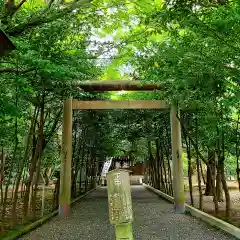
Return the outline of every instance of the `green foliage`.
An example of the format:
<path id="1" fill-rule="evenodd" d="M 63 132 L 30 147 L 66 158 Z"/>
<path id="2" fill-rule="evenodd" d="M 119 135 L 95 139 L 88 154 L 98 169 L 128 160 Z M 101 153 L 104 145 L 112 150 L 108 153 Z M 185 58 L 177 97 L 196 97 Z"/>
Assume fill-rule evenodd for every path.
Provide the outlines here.
<path id="1" fill-rule="evenodd" d="M 16 11 L 12 13 L 7 12 L 1 0 L 0 5 L 0 26 L 9 36 L 18 49 L 0 59 L 0 103 L 0 149 L 4 150 L 13 165 L 13 174 L 17 174 L 23 163 L 25 172 L 33 158 L 39 137 L 43 137 L 43 145 L 38 158 L 41 160 L 41 170 L 48 168 L 59 168 L 60 136 L 62 100 L 70 96 L 77 99 L 107 99 L 122 100 L 165 99 L 168 103 L 177 102 L 181 110 L 181 120 L 188 133 L 187 137 L 198 143 L 197 149 L 191 145 L 192 165 L 196 167 L 195 160 L 199 153 L 207 160 L 207 153 L 214 151 L 225 160 L 225 172 L 227 176 L 235 174 L 236 159 L 239 154 L 239 81 L 240 77 L 239 46 L 239 31 L 240 14 L 239 1 L 223 1 L 219 2 L 207 1 L 184 1 L 141 0 L 133 2 L 124 0 L 87 1 L 87 0 L 61 2 L 53 0 L 49 2 L 37 0 L 38 1 L 27 1 Z M 76 149 L 84 155 L 83 159 L 88 158 L 87 151 L 93 160 L 103 161 L 106 156 L 129 155 L 137 162 L 142 162 L 149 158 L 149 144 L 156 159 L 156 138 L 161 142 L 164 162 L 171 157 L 169 111 L 145 110 L 116 110 L 114 111 L 93 111 L 76 113 L 74 133 Z M 164 90 L 149 92 L 124 92 L 100 94 L 87 94 L 77 87 L 79 82 L 89 80 L 117 80 L 125 78 L 139 80 L 143 83 L 154 83 L 162 84 Z M 187 175 L 187 162 L 185 137 L 183 133 L 184 158 L 184 174 Z M 40 118 L 42 108 L 44 122 L 42 131 Z M 79 160 L 75 151 L 74 164 Z M 85 139 L 85 144 L 76 141 Z M 83 153 L 82 145 L 86 147 L 86 152 Z M 87 132 L 81 131 L 80 124 Z M 122 70 L 128 68 L 128 73 Z"/>
<path id="2" fill-rule="evenodd" d="M 227 160 L 226 158 L 225 171 L 225 172 L 228 177 L 234 177 L 234 179 L 236 179 L 235 174 L 236 176 L 236 157 L 234 155 L 228 154 L 230 155 L 226 156 Z"/>

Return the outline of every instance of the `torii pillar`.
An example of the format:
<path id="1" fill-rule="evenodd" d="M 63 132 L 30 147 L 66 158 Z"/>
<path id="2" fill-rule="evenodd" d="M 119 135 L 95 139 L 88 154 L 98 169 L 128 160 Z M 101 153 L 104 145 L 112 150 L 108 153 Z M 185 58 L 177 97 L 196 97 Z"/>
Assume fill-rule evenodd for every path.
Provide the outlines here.
<path id="1" fill-rule="evenodd" d="M 72 99 L 70 98 L 64 101 L 63 112 L 63 124 L 62 137 L 61 158 L 60 183 L 59 202 L 59 215 L 60 217 L 64 217 L 68 216 L 70 211 L 71 191 L 71 173 L 72 151 Z"/>
<path id="2" fill-rule="evenodd" d="M 176 213 L 184 213 L 185 211 L 185 203 L 184 188 L 183 167 L 182 153 L 181 132 L 181 127 L 180 122 L 177 116 L 179 116 L 179 111 L 176 105 L 172 105 L 171 110 L 170 116 L 171 120 L 171 133 L 172 155 L 173 177 L 173 186 L 174 204 L 174 208 Z"/>

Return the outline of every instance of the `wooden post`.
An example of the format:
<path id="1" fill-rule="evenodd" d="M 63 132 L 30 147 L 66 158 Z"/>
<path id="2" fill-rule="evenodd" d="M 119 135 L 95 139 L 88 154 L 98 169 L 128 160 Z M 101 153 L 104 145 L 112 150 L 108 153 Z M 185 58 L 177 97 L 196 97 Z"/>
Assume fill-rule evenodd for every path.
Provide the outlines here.
<path id="1" fill-rule="evenodd" d="M 109 209 L 110 223 L 115 225 L 116 235 L 116 240 L 126 239 L 127 240 L 133 240 L 132 221 L 133 221 L 132 210 L 132 206 L 131 193 L 130 184 L 129 171 L 121 169 L 116 169 L 106 174 L 107 176 L 108 200 L 109 205 Z"/>
<path id="2" fill-rule="evenodd" d="M 173 177 L 173 182 L 174 202 L 175 212 L 180 213 L 184 213 L 185 211 L 185 204 L 184 187 L 183 168 L 182 153 L 181 132 L 181 128 L 180 123 L 177 117 L 178 111 L 177 106 L 173 105 L 172 104 L 170 118 L 171 116 L 171 135 L 172 151 L 172 155 Z"/>
<path id="3" fill-rule="evenodd" d="M 71 173 L 72 151 L 72 100 L 71 98 L 64 101 L 63 118 L 62 144 L 61 153 L 61 160 L 60 181 L 59 203 L 59 216 L 64 217 L 69 215 L 70 209 L 71 187 Z"/>

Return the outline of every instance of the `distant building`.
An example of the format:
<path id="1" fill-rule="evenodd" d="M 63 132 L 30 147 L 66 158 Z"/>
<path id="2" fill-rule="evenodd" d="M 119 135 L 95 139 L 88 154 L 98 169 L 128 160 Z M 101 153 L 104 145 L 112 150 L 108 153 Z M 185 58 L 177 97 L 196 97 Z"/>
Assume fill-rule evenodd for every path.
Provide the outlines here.
<path id="1" fill-rule="evenodd" d="M 114 157 L 113 157 L 111 166 L 110 171 L 118 168 L 129 168 L 132 164 L 131 160 L 129 156 L 116 156 Z"/>
<path id="2" fill-rule="evenodd" d="M 7 54 L 11 51 L 17 48 L 15 46 L 12 42 L 2 30 L 0 28 L 0 57 Z"/>
<path id="3" fill-rule="evenodd" d="M 120 168 L 125 169 L 130 171 L 130 184 L 133 185 L 137 185 L 142 184 L 143 178 L 144 180 L 144 175 L 145 167 L 143 163 L 137 163 L 133 164 L 133 159 L 130 158 L 130 156 L 120 156 L 118 157 L 113 157 L 111 166 L 109 171 Z"/>

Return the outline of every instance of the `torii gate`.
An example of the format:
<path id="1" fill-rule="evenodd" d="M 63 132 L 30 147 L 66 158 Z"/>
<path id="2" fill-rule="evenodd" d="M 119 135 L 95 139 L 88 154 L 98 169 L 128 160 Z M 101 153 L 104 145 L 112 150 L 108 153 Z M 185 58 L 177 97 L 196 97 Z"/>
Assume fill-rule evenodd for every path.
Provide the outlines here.
<path id="1" fill-rule="evenodd" d="M 169 107 L 163 100 L 132 100 L 120 101 L 116 100 L 88 101 L 81 101 L 69 99 L 64 101 L 63 112 L 63 132 L 62 137 L 61 160 L 60 185 L 59 202 L 59 214 L 61 217 L 68 216 L 70 211 L 71 187 L 71 174 L 72 152 L 72 110 L 77 109 L 155 109 L 162 109 L 171 108 L 170 114 L 171 128 L 172 163 L 173 169 L 173 180 L 174 206 L 175 212 L 181 213 L 185 213 L 184 187 L 182 155 L 181 136 L 181 128 L 180 123 L 177 117 L 179 113 L 177 106 L 173 104 Z M 126 91 L 146 91 L 161 90 L 164 88 L 160 85 L 154 84 L 149 84 L 143 85 L 139 82 L 135 81 L 100 81 L 96 82 L 92 82 L 79 84 L 78 86 L 85 91 L 90 92 L 119 91 L 123 90 Z"/>

